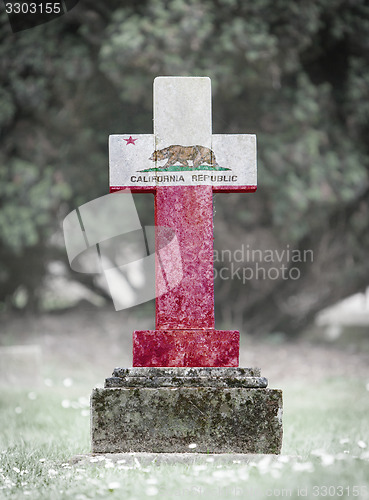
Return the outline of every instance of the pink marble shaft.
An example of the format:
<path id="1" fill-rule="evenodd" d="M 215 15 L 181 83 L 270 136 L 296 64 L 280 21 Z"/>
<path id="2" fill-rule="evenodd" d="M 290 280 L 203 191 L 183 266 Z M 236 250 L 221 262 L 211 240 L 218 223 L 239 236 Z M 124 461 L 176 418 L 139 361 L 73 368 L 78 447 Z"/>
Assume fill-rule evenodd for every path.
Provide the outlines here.
<path id="1" fill-rule="evenodd" d="M 157 188 L 155 199 L 155 226 L 160 227 L 169 227 L 175 229 L 181 252 L 181 263 L 183 275 L 182 282 L 173 290 L 161 296 L 157 288 L 156 311 L 156 330 L 214 328 L 214 296 L 213 273 L 213 213 L 212 186 L 167 186 Z M 161 235 L 157 232 L 156 249 L 164 247 L 166 242 L 160 241 Z M 169 269 L 171 264 L 162 258 L 161 268 Z M 156 287 L 160 282 L 158 275 L 156 281 Z"/>
<path id="2" fill-rule="evenodd" d="M 157 187 L 155 202 L 155 216 L 157 229 L 156 238 L 156 253 L 159 257 L 156 267 L 156 331 L 135 331 L 133 335 L 133 366 L 239 366 L 239 331 L 218 331 L 214 329 L 213 243 L 213 219 L 212 186 L 182 186 L 168 187 Z M 173 289 L 163 294 L 163 269 L 175 273 L 175 266 L 182 267 L 183 276 L 181 282 Z M 160 250 L 168 248 L 167 238 L 172 238 L 162 231 L 162 227 L 172 228 L 175 232 L 180 246 L 180 261 L 172 253 L 165 254 Z"/>

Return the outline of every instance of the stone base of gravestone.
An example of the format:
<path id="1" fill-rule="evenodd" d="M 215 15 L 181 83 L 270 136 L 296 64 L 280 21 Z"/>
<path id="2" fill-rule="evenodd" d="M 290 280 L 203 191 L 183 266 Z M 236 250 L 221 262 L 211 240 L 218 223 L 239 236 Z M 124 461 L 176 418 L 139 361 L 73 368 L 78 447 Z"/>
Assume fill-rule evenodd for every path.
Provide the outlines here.
<path id="1" fill-rule="evenodd" d="M 198 453 L 243 453 L 276 454 L 280 453 L 282 442 L 282 390 L 267 389 L 267 380 L 260 376 L 260 370 L 249 368 L 137 368 L 115 369 L 111 378 L 106 379 L 105 387 L 94 389 L 91 398 L 91 423 L 92 453 L 148 452 L 153 453 L 187 453 L 191 450 Z"/>

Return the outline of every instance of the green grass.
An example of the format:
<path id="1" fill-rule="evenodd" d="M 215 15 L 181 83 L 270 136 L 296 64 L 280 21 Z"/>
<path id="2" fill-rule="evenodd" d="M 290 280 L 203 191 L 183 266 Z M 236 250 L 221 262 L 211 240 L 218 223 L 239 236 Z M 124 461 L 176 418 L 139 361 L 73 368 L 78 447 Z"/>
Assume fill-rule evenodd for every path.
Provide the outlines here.
<path id="1" fill-rule="evenodd" d="M 194 465 L 145 465 L 135 461 L 133 465 L 105 461 L 71 465 L 70 460 L 74 455 L 89 453 L 88 387 L 63 387 L 45 388 L 34 392 L 10 390 L 0 392 L 0 498 L 63 499 L 137 499 L 154 497 L 166 500 L 181 498 L 219 499 L 246 498 L 254 499 L 269 498 L 369 498 L 369 394 L 364 380 L 349 380 L 342 378 L 328 379 L 319 384 L 311 385 L 305 382 L 296 382 L 284 387 L 284 443 L 281 459 L 257 458 L 249 464 L 233 463 L 222 465 L 205 456 L 202 463 Z"/>
<path id="2" fill-rule="evenodd" d="M 155 167 L 137 171 L 140 172 L 170 172 L 193 171 L 201 171 L 205 170 L 212 171 L 229 171 L 232 169 L 218 166 L 203 165 L 196 167 L 192 166 L 174 165 L 169 167 Z"/>

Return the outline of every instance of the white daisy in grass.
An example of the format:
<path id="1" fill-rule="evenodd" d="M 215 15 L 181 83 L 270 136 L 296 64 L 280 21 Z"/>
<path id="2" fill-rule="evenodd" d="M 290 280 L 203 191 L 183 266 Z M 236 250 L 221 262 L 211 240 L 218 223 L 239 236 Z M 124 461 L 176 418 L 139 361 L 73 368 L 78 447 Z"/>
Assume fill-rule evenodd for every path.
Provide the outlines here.
<path id="1" fill-rule="evenodd" d="M 324 466 L 329 466 L 335 463 L 335 458 L 333 455 L 327 454 L 323 454 L 325 455 L 321 455 L 321 464 Z"/>
<path id="2" fill-rule="evenodd" d="M 69 377 L 68 377 L 63 380 L 63 385 L 66 387 L 70 387 L 72 386 L 74 382 L 72 381 L 74 380 Z"/>
<path id="3" fill-rule="evenodd" d="M 208 468 L 206 464 L 194 464 L 193 466 L 193 470 L 198 471 L 208 470 L 206 469 Z"/>
<path id="4" fill-rule="evenodd" d="M 109 483 L 108 486 L 109 491 L 113 491 L 120 488 L 121 486 L 121 484 L 120 483 L 116 481 L 113 481 Z"/>
<path id="5" fill-rule="evenodd" d="M 310 462 L 297 462 L 292 465 L 292 469 L 297 472 L 314 472 L 314 467 L 312 463 Z"/>
<path id="6" fill-rule="evenodd" d="M 159 491 L 155 486 L 151 486 L 146 489 L 146 495 L 149 496 L 156 496 L 159 492 Z"/>

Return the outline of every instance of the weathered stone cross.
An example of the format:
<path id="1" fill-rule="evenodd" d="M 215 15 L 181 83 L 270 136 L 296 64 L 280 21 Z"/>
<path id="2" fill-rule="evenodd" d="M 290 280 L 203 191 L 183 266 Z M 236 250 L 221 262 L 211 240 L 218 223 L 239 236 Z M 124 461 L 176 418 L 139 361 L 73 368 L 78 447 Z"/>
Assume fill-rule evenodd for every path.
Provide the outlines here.
<path id="1" fill-rule="evenodd" d="M 214 317 L 213 256 L 213 192 L 252 192 L 256 190 L 256 135 L 212 135 L 211 114 L 211 83 L 209 78 L 195 77 L 157 77 L 154 82 L 154 135 L 110 135 L 110 192 L 128 188 L 133 192 L 150 192 L 155 194 L 155 226 L 173 228 L 179 242 L 183 275 L 182 279 L 176 287 L 164 293 L 162 288 L 163 278 L 158 260 L 156 268 L 156 331 L 135 331 L 133 335 L 133 366 L 221 367 L 238 366 L 239 348 L 239 331 L 215 330 Z M 176 273 L 176 265 L 172 254 L 163 252 L 160 256 L 165 270 Z M 156 237 L 156 249 L 165 247 L 163 233 L 158 231 Z"/>

